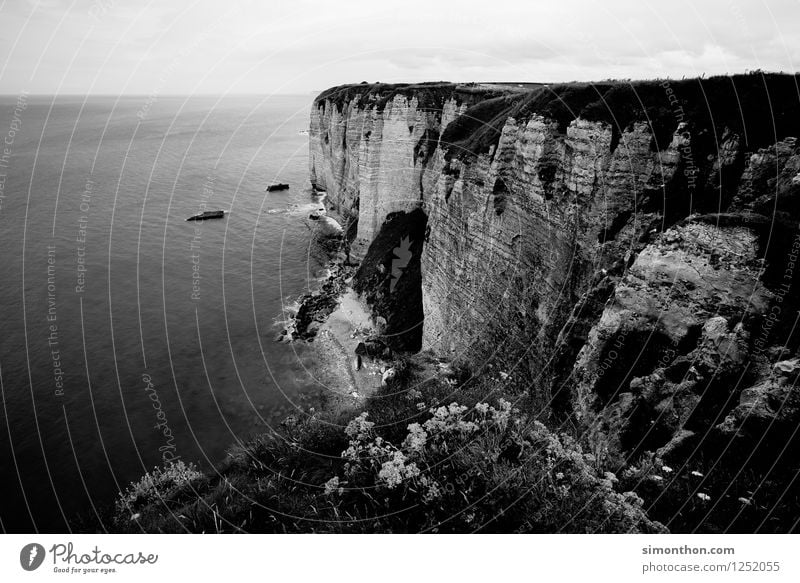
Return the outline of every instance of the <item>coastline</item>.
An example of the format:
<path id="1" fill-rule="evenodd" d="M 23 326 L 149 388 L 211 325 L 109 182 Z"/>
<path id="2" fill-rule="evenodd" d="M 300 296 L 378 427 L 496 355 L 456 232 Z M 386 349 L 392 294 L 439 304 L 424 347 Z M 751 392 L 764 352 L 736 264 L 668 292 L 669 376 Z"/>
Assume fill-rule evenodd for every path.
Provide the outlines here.
<path id="1" fill-rule="evenodd" d="M 346 235 L 330 237 L 317 223 L 315 228 L 319 246 L 328 247 L 330 259 L 326 267 L 328 274 L 319 284 L 316 290 L 301 295 L 297 300 L 297 306 L 283 330 L 275 337 L 275 341 L 286 343 L 302 342 L 310 344 L 315 357 L 315 370 L 311 372 L 313 377 L 322 387 L 322 391 L 326 398 L 357 402 L 371 395 L 380 387 L 382 375 L 387 367 L 381 358 L 369 358 L 365 352 L 366 344 L 372 342 L 379 333 L 369 307 L 353 288 L 353 279 L 359 267 L 359 263 L 350 260 Z M 319 213 L 326 215 L 327 211 Z"/>

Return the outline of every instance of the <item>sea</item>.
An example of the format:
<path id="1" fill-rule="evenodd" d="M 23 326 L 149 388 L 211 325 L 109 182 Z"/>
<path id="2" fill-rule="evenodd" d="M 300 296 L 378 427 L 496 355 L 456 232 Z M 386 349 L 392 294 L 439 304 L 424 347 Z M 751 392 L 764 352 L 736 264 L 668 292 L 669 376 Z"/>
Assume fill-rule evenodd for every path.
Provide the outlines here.
<path id="1" fill-rule="evenodd" d="M 315 357 L 311 346 L 274 341 L 296 297 L 317 286 L 327 259 L 304 219 L 319 204 L 308 184 L 308 118 L 312 96 L 40 96 L 21 94 L 0 97 L 0 476 L 0 530 L 7 532 L 65 532 L 106 528 L 105 516 L 119 491 L 159 464 L 183 461 L 211 473 L 217 471 L 230 447 L 277 426 L 284 417 L 305 409 L 326 389 L 314 376 Z M 206 210 L 226 210 L 223 218 L 191 223 L 185 219 Z M 264 187 L 273 182 L 289 183 L 289 190 L 267 193 Z"/>

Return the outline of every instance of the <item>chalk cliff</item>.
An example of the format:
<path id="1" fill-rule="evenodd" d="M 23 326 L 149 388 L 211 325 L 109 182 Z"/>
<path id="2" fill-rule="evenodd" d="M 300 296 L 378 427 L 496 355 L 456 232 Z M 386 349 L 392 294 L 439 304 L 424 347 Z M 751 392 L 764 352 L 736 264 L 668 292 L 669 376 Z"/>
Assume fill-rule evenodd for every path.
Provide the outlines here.
<path id="1" fill-rule="evenodd" d="M 479 367 L 498 360 L 540 398 L 545 414 L 555 420 L 572 419 L 593 441 L 621 460 L 651 450 L 667 457 L 703 444 L 721 447 L 751 429 L 746 410 L 775 421 L 770 430 L 785 432 L 796 421 L 797 336 L 792 328 L 797 312 L 797 222 L 800 215 L 800 120 L 795 75 L 752 75 L 676 82 L 607 83 L 528 87 L 455 85 L 350 85 L 331 89 L 317 97 L 311 112 L 310 167 L 312 184 L 326 191 L 338 214 L 356 222 L 355 256 L 371 255 L 367 291 L 378 316 L 389 319 L 406 304 L 388 299 L 405 274 L 392 247 L 413 232 L 425 236 L 410 246 L 420 267 L 409 271 L 404 284 L 422 292 L 420 321 L 404 321 L 386 335 L 419 334 L 418 340 L 404 344 Z M 389 224 L 413 211 L 417 216 L 405 230 L 394 224 L 391 242 L 379 234 Z M 780 398 L 792 403 L 791 414 L 780 408 Z"/>

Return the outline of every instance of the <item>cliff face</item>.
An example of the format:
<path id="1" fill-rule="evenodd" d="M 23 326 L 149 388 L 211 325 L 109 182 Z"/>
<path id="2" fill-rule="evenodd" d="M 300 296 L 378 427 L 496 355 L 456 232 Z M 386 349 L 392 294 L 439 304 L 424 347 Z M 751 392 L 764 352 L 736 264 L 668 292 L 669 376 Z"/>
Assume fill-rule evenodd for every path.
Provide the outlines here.
<path id="1" fill-rule="evenodd" d="M 743 424 L 742 406 L 767 408 L 768 394 L 780 393 L 772 363 L 792 356 L 798 347 L 789 325 L 770 314 L 796 311 L 793 244 L 800 207 L 800 147 L 792 136 L 798 129 L 795 76 L 752 76 L 687 82 L 544 87 L 525 94 L 505 94 L 500 87 L 465 93 L 459 86 L 444 86 L 432 100 L 426 89 L 385 86 L 349 86 L 328 91 L 315 102 L 311 116 L 311 178 L 343 215 L 358 219 L 355 249 L 363 257 L 391 214 L 421 208 L 427 220 L 424 241 L 414 243 L 420 254 L 419 284 L 422 294 L 421 346 L 443 356 L 470 360 L 476 366 L 506 354 L 504 365 L 518 372 L 547 403 L 554 416 L 571 416 L 615 455 L 647 450 L 671 454 L 700 434 L 735 435 Z M 386 255 L 382 285 L 400 276 L 394 255 Z"/>
<path id="2" fill-rule="evenodd" d="M 326 98 L 318 99 L 311 113 L 310 128 L 310 170 L 312 183 L 327 192 L 329 203 L 346 218 L 357 220 L 358 228 L 354 251 L 362 256 L 389 214 L 400 211 L 409 212 L 419 206 L 436 186 L 441 172 L 440 157 L 432 161 L 442 129 L 465 110 L 469 104 L 496 93 L 490 89 L 467 92 L 452 84 L 434 84 L 429 86 L 409 87 L 398 93 L 393 85 L 387 88 L 391 96 L 381 95 L 379 104 L 361 92 L 354 92 L 352 96 L 334 91 Z"/>

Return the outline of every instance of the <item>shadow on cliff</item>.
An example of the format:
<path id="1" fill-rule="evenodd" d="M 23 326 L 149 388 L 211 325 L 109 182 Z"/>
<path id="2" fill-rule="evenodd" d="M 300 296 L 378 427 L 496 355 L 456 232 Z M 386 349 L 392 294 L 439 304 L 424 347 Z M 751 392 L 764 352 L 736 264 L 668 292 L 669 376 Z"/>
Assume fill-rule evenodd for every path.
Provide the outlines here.
<path id="1" fill-rule="evenodd" d="M 428 217 L 420 208 L 409 213 L 396 212 L 389 215 L 371 244 L 354 278 L 354 290 L 363 296 L 372 309 L 375 316 L 385 322 L 380 338 L 393 350 L 403 352 L 418 352 L 422 345 L 423 319 L 421 260 Z"/>

